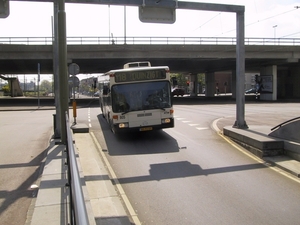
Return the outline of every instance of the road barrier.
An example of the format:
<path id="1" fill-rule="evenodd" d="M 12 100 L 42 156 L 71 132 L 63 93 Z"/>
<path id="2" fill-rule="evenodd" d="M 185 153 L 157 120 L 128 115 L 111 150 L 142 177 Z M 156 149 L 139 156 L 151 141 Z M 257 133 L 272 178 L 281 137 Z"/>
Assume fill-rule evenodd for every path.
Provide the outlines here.
<path id="1" fill-rule="evenodd" d="M 83 194 L 79 173 L 73 141 L 72 131 L 71 130 L 69 121 L 68 112 L 65 113 L 66 117 L 67 145 L 66 144 L 67 150 L 67 155 L 68 175 L 68 179 L 70 190 L 70 221 L 72 225 L 74 225 L 72 224 L 89 225 L 87 212 Z"/>

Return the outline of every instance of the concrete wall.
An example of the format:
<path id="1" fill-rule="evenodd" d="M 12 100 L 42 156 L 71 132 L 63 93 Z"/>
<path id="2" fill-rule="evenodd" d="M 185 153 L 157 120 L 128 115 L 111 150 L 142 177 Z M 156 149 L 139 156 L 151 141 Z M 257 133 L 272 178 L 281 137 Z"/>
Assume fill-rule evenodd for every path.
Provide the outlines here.
<path id="1" fill-rule="evenodd" d="M 277 74 L 277 94 L 278 98 L 300 98 L 300 64 L 299 66 L 295 66 L 291 69 L 292 68 L 282 68 L 278 69 Z"/>

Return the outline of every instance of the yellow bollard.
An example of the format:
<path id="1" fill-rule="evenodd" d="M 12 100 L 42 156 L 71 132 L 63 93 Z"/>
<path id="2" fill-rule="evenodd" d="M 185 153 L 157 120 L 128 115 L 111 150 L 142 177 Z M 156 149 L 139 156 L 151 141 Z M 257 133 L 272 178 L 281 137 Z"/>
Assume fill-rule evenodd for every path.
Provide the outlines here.
<path id="1" fill-rule="evenodd" d="M 73 114 L 74 120 L 74 124 L 76 124 L 76 116 L 77 118 L 76 109 L 76 102 L 74 99 L 72 106 L 73 104 Z"/>

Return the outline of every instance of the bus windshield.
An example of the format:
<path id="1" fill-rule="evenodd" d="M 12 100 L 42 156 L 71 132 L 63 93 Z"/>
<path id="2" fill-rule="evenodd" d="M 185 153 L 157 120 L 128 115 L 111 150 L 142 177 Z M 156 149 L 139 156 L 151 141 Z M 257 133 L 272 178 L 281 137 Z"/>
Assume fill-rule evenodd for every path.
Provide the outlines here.
<path id="1" fill-rule="evenodd" d="M 124 113 L 133 111 L 153 109 L 161 109 L 170 108 L 171 106 L 170 82 L 166 81 L 161 81 L 155 82 L 151 81 L 153 82 L 136 83 L 113 85 L 111 88 L 112 104 L 112 108 L 113 112 L 124 112 Z"/>

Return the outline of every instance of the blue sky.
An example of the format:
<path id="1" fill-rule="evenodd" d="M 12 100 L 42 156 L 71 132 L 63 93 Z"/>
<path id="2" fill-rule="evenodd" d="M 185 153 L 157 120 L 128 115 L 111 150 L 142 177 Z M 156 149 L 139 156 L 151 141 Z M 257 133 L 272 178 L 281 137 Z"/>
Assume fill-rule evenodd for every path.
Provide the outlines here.
<path id="1" fill-rule="evenodd" d="M 144 36 L 148 37 L 155 36 L 171 37 L 169 36 L 184 37 L 235 37 L 235 14 L 233 13 L 184 10 L 176 10 L 176 21 L 173 25 L 167 24 L 156 24 L 140 23 L 138 16 L 138 7 L 126 7 L 126 36 Z M 245 5 L 245 37 L 266 37 L 273 38 L 275 34 L 277 38 L 300 38 L 300 9 L 296 9 L 295 6 L 300 6 L 300 1 L 290 0 L 218 0 L 212 1 L 209 0 L 200 2 L 226 4 Z M 124 6 L 118 6 L 96 5 L 82 4 L 66 4 L 67 28 L 67 37 L 82 36 L 97 36 L 106 37 L 111 33 L 116 37 L 124 36 Z M 8 18 L 4 19 L 0 19 L 0 37 L 50 37 L 52 34 L 52 25 L 51 20 L 53 13 L 53 8 L 52 3 L 24 2 L 10 1 L 10 14 Z"/>

